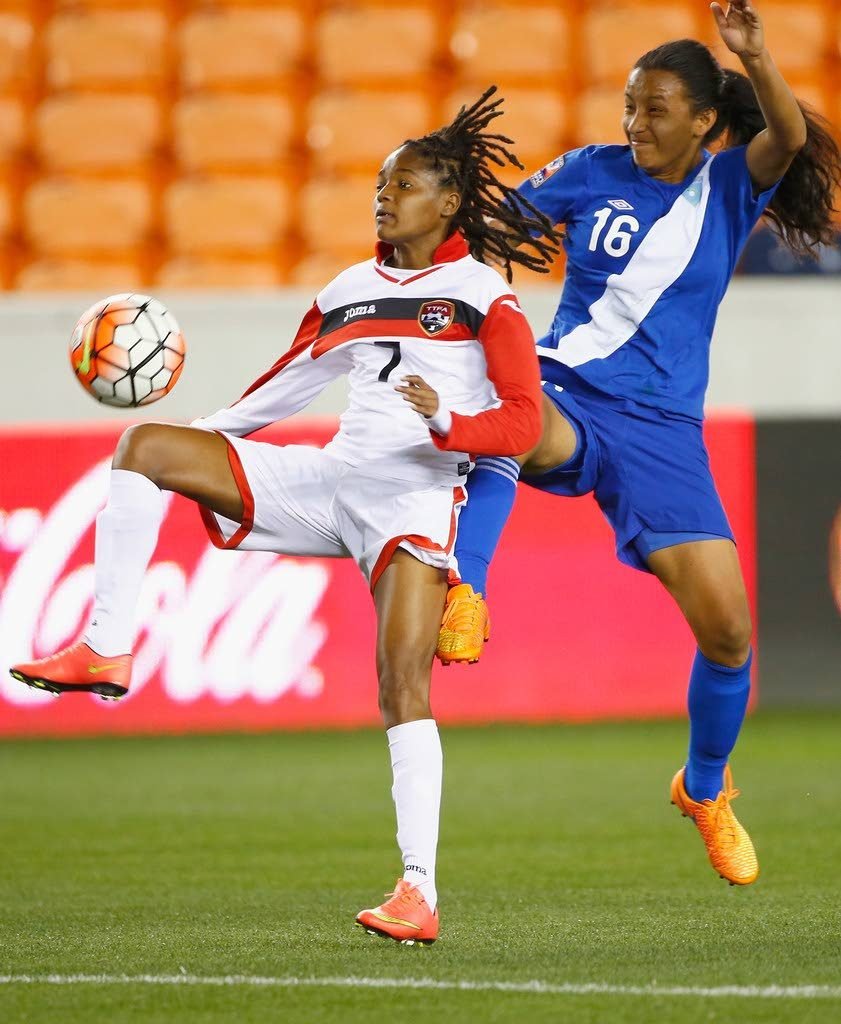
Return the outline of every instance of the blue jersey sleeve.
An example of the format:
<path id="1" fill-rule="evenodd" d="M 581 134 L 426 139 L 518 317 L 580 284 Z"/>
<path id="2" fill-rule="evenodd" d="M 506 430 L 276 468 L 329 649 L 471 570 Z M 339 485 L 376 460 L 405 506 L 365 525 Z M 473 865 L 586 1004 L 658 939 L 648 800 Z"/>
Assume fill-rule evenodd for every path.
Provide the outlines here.
<path id="1" fill-rule="evenodd" d="M 571 151 L 558 157 L 545 167 L 538 171 L 519 186 L 518 192 L 555 224 L 567 223 L 572 217 L 575 201 L 586 193 L 589 167 L 589 154 L 586 148 Z"/>
<path id="2" fill-rule="evenodd" d="M 745 238 L 759 219 L 776 192 L 779 182 L 760 192 L 756 192 L 747 164 L 746 155 L 747 146 L 738 146 L 718 153 L 714 158 L 711 170 L 711 185 L 722 194 L 728 213 L 734 220 L 737 229 L 736 234 Z"/>

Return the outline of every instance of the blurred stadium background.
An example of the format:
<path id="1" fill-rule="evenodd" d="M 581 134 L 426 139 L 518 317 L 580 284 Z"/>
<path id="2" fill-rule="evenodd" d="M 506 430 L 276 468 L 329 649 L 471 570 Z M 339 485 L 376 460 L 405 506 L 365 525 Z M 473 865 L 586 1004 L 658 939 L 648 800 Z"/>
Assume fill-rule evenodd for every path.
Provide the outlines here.
<path id="1" fill-rule="evenodd" d="M 108 458 L 127 416 L 93 404 L 72 379 L 65 350 L 75 320 L 90 302 L 109 293 L 140 290 L 162 297 L 180 321 L 189 345 L 185 375 L 164 403 L 132 415 L 185 421 L 230 401 L 285 349 L 314 292 L 342 267 L 370 255 L 372 179 L 384 155 L 405 138 L 434 127 L 494 81 L 506 98 L 505 128 L 529 172 L 576 144 L 620 141 L 621 85 L 634 58 L 661 41 L 686 35 L 705 40 L 725 62 L 705 1 L 336 3 L 245 0 L 0 0 L 0 350 L 4 366 L 0 420 L 0 736 L 7 835 L 1 879 L 9 923 L 0 969 L 89 971 L 93 963 L 123 970 L 278 973 L 268 961 L 280 892 L 298 973 L 375 970 L 335 945 L 350 905 L 332 866 L 338 847 L 363 900 L 378 890 L 392 843 L 385 777 L 364 776 L 382 741 L 364 735 L 295 739 L 287 758 L 269 736 L 253 747 L 236 739 L 20 745 L 11 737 L 371 725 L 377 722 L 369 599 L 353 565 L 213 552 L 190 505 L 174 500 L 142 601 L 135 694 L 114 709 L 92 699 L 52 701 L 8 679 L 8 662 L 49 651 L 74 636 L 88 613 L 95 513 L 104 500 Z M 705 981 L 827 981 L 830 920 L 814 928 L 831 863 L 821 861 L 837 828 L 838 750 L 830 732 L 840 698 L 841 631 L 825 574 L 829 526 L 841 498 L 841 246 L 827 247 L 816 265 L 796 263 L 761 229 L 752 240 L 720 314 L 713 350 L 709 436 L 714 466 L 734 523 L 758 625 L 758 706 L 772 713 L 746 740 L 754 780 L 772 780 L 752 812 L 788 891 L 747 915 L 719 908 L 711 887 L 692 906 L 705 919 Z M 647 809 L 619 800 L 612 783 L 635 761 L 634 793 L 665 785 L 664 760 L 681 754 L 684 728 L 661 723 L 582 732 L 502 731 L 486 739 L 452 731 L 453 787 L 444 836 L 453 884 L 465 922 L 482 905 L 482 928 L 495 928 L 486 893 L 471 891 L 473 868 L 503 843 L 503 865 L 476 869 L 499 885 L 506 905 L 529 904 L 531 927 L 505 950 L 461 932 L 469 963 L 446 959 L 452 978 L 478 977 L 496 963 L 506 977 L 554 976 L 558 963 L 543 948 L 560 929 L 546 863 L 563 847 L 562 878 L 580 873 L 558 814 L 555 778 L 574 779 L 585 878 L 565 884 L 568 978 L 696 981 L 678 967 L 700 936 L 675 906 L 663 911 L 660 880 L 686 893 L 705 869 L 687 834 L 669 842 L 665 873 L 648 880 Z M 654 582 L 614 563 L 611 535 L 589 498 L 561 504 L 524 489 L 491 579 L 495 635 L 480 666 L 435 675 L 436 708 L 446 723 L 681 716 L 692 639 Z M 771 50 L 799 96 L 838 125 L 841 120 L 841 0 L 760 3 Z M 322 442 L 328 437 L 345 396 L 340 382 L 274 438 Z M 548 281 L 520 273 L 515 282 L 537 335 L 550 321 L 564 269 L 560 263 Z M 786 941 L 804 957 L 797 971 L 773 955 L 731 971 L 759 934 L 783 934 L 793 921 L 804 930 Z M 631 929 L 644 950 L 635 960 L 623 938 L 581 926 L 603 900 L 608 927 Z M 107 1019 L 85 1002 L 66 1003 L 42 1003 L 43 1019 Z M 119 859 L 133 883 L 104 883 L 98 851 Z M 264 874 L 246 885 L 234 834 L 243 838 Z M 79 872 L 54 878 L 49 849 L 68 850 Z M 311 758 L 312 789 L 277 781 Z M 653 1020 L 650 1011 L 590 1017 L 582 1003 L 576 1020 Z M 325 925 L 297 932 L 288 921 L 303 907 Z M 24 992 L 5 1019 L 37 1020 Z M 580 811 L 607 800 L 615 826 Z M 459 1019 L 521 1020 L 489 1007 Z M 477 807 L 502 808 L 504 835 L 490 812 L 472 829 Z M 803 708 L 784 731 L 772 708 Z M 807 1020 L 778 1006 L 763 1021 Z M 285 809 L 281 855 L 272 800 Z M 295 1019 L 333 1021 L 326 1006 Z M 350 816 L 327 816 L 338 792 Z M 597 897 L 591 878 L 620 880 Z M 812 754 L 823 766 L 816 779 L 802 767 Z M 808 787 L 822 818 L 798 802 Z M 253 1019 L 238 1006 L 219 1019 Z M 674 1006 L 660 1020 L 690 1021 Z M 113 764 L 128 788 L 110 786 Z M 116 1002 L 108 1019 L 130 1019 Z M 128 940 L 115 956 L 113 930 Z M 97 908 L 78 918 L 79 900 Z M 240 800 L 261 779 L 245 810 Z"/>
<path id="2" fill-rule="evenodd" d="M 5 288 L 41 292 L 82 288 L 106 293 L 126 288 L 260 288 L 287 285 L 318 286 L 344 266 L 368 255 L 369 203 L 374 172 L 395 143 L 433 128 L 492 81 L 500 85 L 507 99 L 506 126 L 526 167 L 538 168 L 566 149 L 587 143 L 620 141 L 618 105 L 627 69 L 640 53 L 666 39 L 690 36 L 709 42 L 725 61 L 706 3 L 694 0 L 594 2 L 381 2 L 211 0 L 1 0 L 0 13 L 0 278 Z M 769 1 L 761 6 L 775 57 L 799 96 L 836 123 L 841 105 L 841 5 L 835 0 L 804 0 L 795 4 Z"/>

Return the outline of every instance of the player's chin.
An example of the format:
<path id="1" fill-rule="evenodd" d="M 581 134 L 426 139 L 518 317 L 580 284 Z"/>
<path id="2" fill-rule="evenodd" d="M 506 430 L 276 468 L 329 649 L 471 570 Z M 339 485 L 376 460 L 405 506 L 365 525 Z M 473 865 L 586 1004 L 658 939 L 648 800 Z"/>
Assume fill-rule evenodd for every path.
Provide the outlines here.
<path id="1" fill-rule="evenodd" d="M 399 236 L 400 232 L 393 216 L 388 216 L 381 218 L 377 218 L 375 222 L 377 238 L 381 241 L 394 243 L 400 240 Z"/>
<path id="2" fill-rule="evenodd" d="M 641 144 L 631 147 L 633 160 L 637 166 L 651 173 L 656 171 L 659 166 L 658 156 L 655 147 L 650 144 Z"/>

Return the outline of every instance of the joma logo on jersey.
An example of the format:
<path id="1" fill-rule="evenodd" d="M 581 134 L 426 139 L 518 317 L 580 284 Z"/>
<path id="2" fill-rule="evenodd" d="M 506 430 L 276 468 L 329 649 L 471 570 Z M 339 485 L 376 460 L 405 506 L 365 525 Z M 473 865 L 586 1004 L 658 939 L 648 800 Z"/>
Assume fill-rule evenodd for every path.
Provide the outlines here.
<path id="1" fill-rule="evenodd" d="M 362 305 L 351 307 L 346 310 L 343 322 L 346 323 L 351 319 L 359 316 L 375 314 L 376 310 L 376 306 L 372 304 L 370 305 Z"/>
<path id="2" fill-rule="evenodd" d="M 434 336 L 446 330 L 453 322 L 455 314 L 455 304 L 446 300 L 433 300 L 422 303 L 418 316 L 418 323 L 428 336 Z"/>
<path id="3" fill-rule="evenodd" d="M 634 207 L 624 199 L 614 199 L 608 201 L 608 205 L 615 209 L 629 211 L 634 209 Z"/>

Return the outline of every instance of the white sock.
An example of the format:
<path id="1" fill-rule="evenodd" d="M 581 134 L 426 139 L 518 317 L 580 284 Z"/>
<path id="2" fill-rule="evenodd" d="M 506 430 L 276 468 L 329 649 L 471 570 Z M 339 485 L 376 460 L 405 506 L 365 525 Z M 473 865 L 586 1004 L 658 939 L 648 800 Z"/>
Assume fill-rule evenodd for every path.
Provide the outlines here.
<path id="1" fill-rule="evenodd" d="M 95 549 L 95 599 L 92 620 L 83 638 L 94 651 L 107 658 L 132 652 L 134 638 L 136 605 L 145 572 L 156 546 L 164 508 L 163 494 L 156 484 L 138 472 L 112 469 L 109 501 L 97 517 Z"/>
<path id="2" fill-rule="evenodd" d="M 434 911 L 437 903 L 435 880 L 436 851 L 438 838 L 443 766 L 442 750 L 436 722 L 430 718 L 398 725 L 387 730 L 393 775 L 392 795 L 395 803 L 397 818 L 397 841 L 402 854 L 404 866 L 404 878 L 420 889 L 430 908 Z"/>

